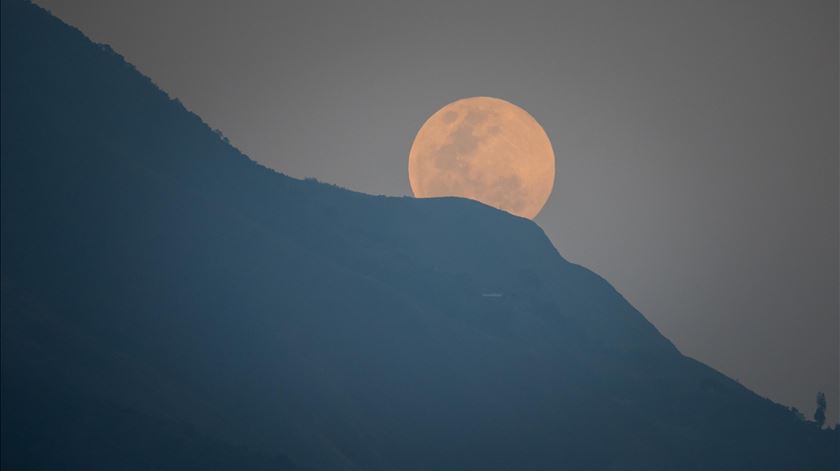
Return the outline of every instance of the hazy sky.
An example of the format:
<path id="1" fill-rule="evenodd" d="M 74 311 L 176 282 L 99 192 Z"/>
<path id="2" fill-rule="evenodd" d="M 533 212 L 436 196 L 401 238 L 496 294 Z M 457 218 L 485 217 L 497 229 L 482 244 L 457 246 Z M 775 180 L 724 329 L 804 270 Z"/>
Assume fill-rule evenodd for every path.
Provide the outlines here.
<path id="1" fill-rule="evenodd" d="M 524 108 L 540 122 L 552 140 L 557 159 L 555 190 L 537 220 L 564 256 L 603 275 L 684 352 L 728 374 L 760 394 L 812 414 L 818 389 L 829 395 L 829 416 L 838 419 L 840 367 L 838 305 L 838 216 L 838 1 L 658 1 L 430 2 L 326 2 L 42 0 L 38 2 L 97 41 L 108 43 L 252 158 L 293 177 L 311 176 L 369 194 L 410 195 L 406 161 L 413 137 L 424 120 L 443 105 L 459 98 L 481 95 L 500 97 Z"/>

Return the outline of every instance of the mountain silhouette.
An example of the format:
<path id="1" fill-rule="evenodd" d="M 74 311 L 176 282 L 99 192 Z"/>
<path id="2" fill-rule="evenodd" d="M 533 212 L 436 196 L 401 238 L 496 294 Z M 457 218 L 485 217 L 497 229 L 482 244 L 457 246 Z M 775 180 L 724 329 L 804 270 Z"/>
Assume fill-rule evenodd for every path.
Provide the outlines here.
<path id="1" fill-rule="evenodd" d="M 455 198 L 423 199 L 371 196 L 312 181 L 292 179 L 251 161 L 107 46 L 99 45 L 35 5 L 21 1 L 2 2 L 2 469 L 187 469 L 436 470 L 835 470 L 840 460 L 837 429 L 825 430 L 681 353 L 600 276 L 561 257 L 537 224 L 474 202 Z"/>

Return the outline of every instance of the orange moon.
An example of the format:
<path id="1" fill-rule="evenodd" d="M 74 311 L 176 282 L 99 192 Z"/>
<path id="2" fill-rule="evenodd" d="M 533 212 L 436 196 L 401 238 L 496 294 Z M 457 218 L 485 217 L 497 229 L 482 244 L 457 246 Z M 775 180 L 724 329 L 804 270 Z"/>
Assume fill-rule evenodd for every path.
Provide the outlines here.
<path id="1" fill-rule="evenodd" d="M 540 124 L 523 109 L 507 101 L 490 97 L 470 97 L 448 104 L 430 116 L 417 133 L 410 151 L 408 169 L 410 183 L 414 195 L 418 198 L 452 196 L 469 198 L 522 217 L 533 218 L 539 213 L 552 191 L 555 174 L 555 158 L 550 140 Z"/>

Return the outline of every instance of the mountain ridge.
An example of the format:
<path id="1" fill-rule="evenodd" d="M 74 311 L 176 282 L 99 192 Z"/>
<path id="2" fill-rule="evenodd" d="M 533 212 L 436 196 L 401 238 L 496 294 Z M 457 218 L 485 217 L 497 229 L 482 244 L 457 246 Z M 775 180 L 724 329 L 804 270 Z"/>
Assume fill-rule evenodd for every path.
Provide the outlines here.
<path id="1" fill-rule="evenodd" d="M 174 469 L 207 467 L 206 450 L 229 448 L 210 459 L 210 466 L 262 469 L 304 466 L 319 469 L 552 469 L 559 461 L 581 469 L 755 469 L 827 469 L 837 461 L 836 432 L 822 432 L 701 363 L 686 358 L 603 278 L 562 258 L 537 224 L 468 200 L 378 197 L 281 175 L 248 159 L 116 54 L 28 3 L 3 1 L 2 110 L 3 465 L 49 466 L 42 460 L 60 457 L 78 465 L 140 469 L 149 464 Z M 68 447 L 54 442 L 54 434 L 88 438 Z M 26 454 L 20 447 L 33 443 L 50 453 Z M 42 407 L 54 401 L 69 405 L 70 413 Z M 96 404 L 116 404 L 97 416 Z M 185 442 L 179 463 L 170 457 Z"/>

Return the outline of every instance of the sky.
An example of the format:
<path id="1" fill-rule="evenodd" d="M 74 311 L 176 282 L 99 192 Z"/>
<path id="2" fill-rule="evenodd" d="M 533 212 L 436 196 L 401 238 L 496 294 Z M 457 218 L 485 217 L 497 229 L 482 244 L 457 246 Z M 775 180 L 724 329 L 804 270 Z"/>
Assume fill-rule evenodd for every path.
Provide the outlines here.
<path id="1" fill-rule="evenodd" d="M 690 1 L 396 2 L 341 2 L 53 0 L 35 1 L 97 41 L 106 43 L 256 161 L 293 177 L 311 177 L 370 194 L 411 195 L 406 165 L 413 138 L 427 117 L 451 101 L 472 96 L 493 96 L 518 104 L 538 120 L 552 141 L 556 158 L 554 191 L 536 220 L 563 256 L 603 275 L 685 354 L 701 360 L 768 398 L 813 414 L 817 390 L 827 392 L 830 418 L 837 421 L 840 404 L 840 356 L 838 156 L 838 3 L 834 1 Z"/>

